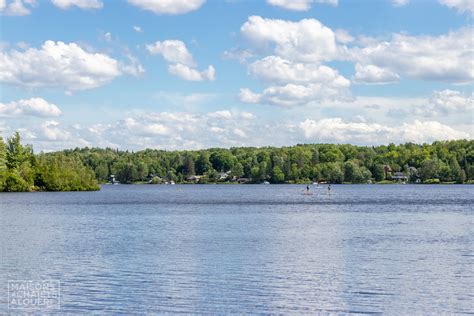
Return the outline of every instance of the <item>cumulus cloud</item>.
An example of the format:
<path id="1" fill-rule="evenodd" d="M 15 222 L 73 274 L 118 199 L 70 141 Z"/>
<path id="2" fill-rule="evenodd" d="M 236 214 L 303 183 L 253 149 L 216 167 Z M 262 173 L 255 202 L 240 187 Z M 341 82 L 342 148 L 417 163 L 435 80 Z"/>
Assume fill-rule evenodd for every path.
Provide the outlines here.
<path id="1" fill-rule="evenodd" d="M 67 130 L 62 129 L 59 127 L 60 123 L 56 121 L 52 120 L 51 121 L 47 121 L 40 125 L 39 129 L 39 133 L 37 134 L 40 139 L 52 141 L 64 141 L 69 139 L 71 135 L 70 134 Z"/>
<path id="2" fill-rule="evenodd" d="M 271 5 L 294 11 L 307 11 L 311 9 L 311 5 L 314 3 L 328 4 L 336 6 L 338 5 L 338 0 L 284 0 L 267 0 L 267 3 Z"/>
<path id="3" fill-rule="evenodd" d="M 248 68 L 250 73 L 264 81 L 283 83 L 296 82 L 309 82 L 332 83 L 337 82 L 337 86 L 346 87 L 349 85 L 349 81 L 342 76 L 335 70 L 327 66 L 318 64 L 293 62 L 289 61 L 277 56 L 269 56 L 251 63 Z"/>
<path id="4" fill-rule="evenodd" d="M 235 48 L 236 49 L 233 49 L 228 51 L 224 51 L 223 56 L 224 59 L 229 59 L 229 60 L 233 59 L 238 61 L 239 63 L 244 64 L 246 63 L 248 59 L 254 56 L 254 54 L 248 50 Z"/>
<path id="5" fill-rule="evenodd" d="M 195 63 L 193 57 L 183 42 L 179 40 L 166 40 L 162 42 L 158 41 L 153 44 L 146 45 L 148 52 L 153 55 L 162 55 L 165 60 L 170 63 L 178 63 L 189 66 L 195 66 Z"/>
<path id="6" fill-rule="evenodd" d="M 200 72 L 197 70 L 186 65 L 181 64 L 173 64 L 168 66 L 168 72 L 181 78 L 188 81 L 200 81 L 207 80 L 211 81 L 215 80 L 215 69 L 211 64 L 208 69 Z"/>
<path id="7" fill-rule="evenodd" d="M 440 91 L 434 91 L 430 97 L 417 104 L 412 104 L 408 106 L 399 108 L 393 108 L 388 112 L 395 116 L 440 117 L 446 118 L 451 115 L 461 116 L 456 120 L 459 122 L 466 120 L 472 124 L 474 112 L 474 93 L 467 94 L 457 91 L 447 89 Z"/>
<path id="8" fill-rule="evenodd" d="M 374 65 L 366 65 L 364 66 L 358 63 L 357 63 L 355 67 L 356 72 L 353 79 L 354 83 L 371 84 L 385 84 L 398 82 L 400 79 L 399 75 L 388 69 L 381 68 Z"/>
<path id="9" fill-rule="evenodd" d="M 129 3 L 142 9 L 150 11 L 158 15 L 175 15 L 184 14 L 198 9 L 204 4 L 205 0 L 128 0 Z"/>
<path id="10" fill-rule="evenodd" d="M 304 19 L 297 22 L 277 19 L 268 19 L 252 15 L 242 26 L 240 31 L 250 48 L 240 48 L 239 52 L 247 53 L 239 60 L 248 67 L 248 73 L 260 79 L 268 87 L 260 94 L 243 87 L 239 95 L 240 100 L 247 103 L 257 103 L 266 102 L 270 104 L 291 105 L 301 105 L 307 102 L 318 102 L 339 97 L 334 92 L 338 87 L 340 92 L 339 99 L 346 100 L 350 93 L 348 80 L 324 63 L 336 61 L 345 61 L 354 62 L 355 72 L 352 78 L 353 82 L 359 84 L 382 84 L 395 83 L 405 78 L 461 84 L 472 82 L 474 78 L 474 46 L 467 44 L 472 42 L 472 30 L 466 27 L 438 36 L 393 34 L 386 40 L 361 36 L 355 39 L 345 30 L 332 30 L 315 19 Z M 397 1 L 400 6 L 407 1 Z M 298 2 L 291 2 L 297 5 L 303 5 Z M 258 58 L 249 63 L 253 57 Z"/>
<path id="11" fill-rule="evenodd" d="M 347 31 L 342 29 L 338 29 L 333 33 L 335 33 L 336 41 L 340 43 L 345 44 L 350 43 L 354 41 L 354 37 L 350 35 L 351 34 Z"/>
<path id="12" fill-rule="evenodd" d="M 330 84 L 314 83 L 304 84 L 294 84 L 290 83 L 282 86 L 271 86 L 265 89 L 260 93 L 255 93 L 248 89 L 242 89 L 239 96 L 241 102 L 248 103 L 258 103 L 281 106 L 290 107 L 307 104 L 313 102 L 317 102 L 317 103 L 334 100 L 340 100 L 344 98 L 347 100 L 351 100 L 351 95 L 347 88 L 349 87 L 350 83 L 345 81 L 338 82 L 336 81 Z"/>
<path id="13" fill-rule="evenodd" d="M 429 104 L 433 107 L 433 111 L 442 114 L 454 113 L 458 112 L 465 113 L 472 116 L 474 112 L 474 93 L 468 94 L 464 94 L 459 91 L 456 91 L 447 89 L 442 91 L 435 91 L 429 101 Z"/>
<path id="14" fill-rule="evenodd" d="M 392 142 L 414 142 L 419 143 L 463 138 L 472 139 L 472 132 L 466 132 L 433 120 L 422 120 L 416 119 L 389 124 L 367 120 L 361 116 L 348 120 L 337 117 L 318 119 L 304 119 L 296 122 L 267 120 L 255 117 L 252 113 L 235 110 L 221 110 L 207 113 L 175 112 L 139 112 L 110 123 L 85 126 L 75 125 L 66 126 L 55 120 L 48 120 L 34 127 L 29 126 L 15 129 L 21 131 L 22 135 L 39 150 L 55 150 L 80 146 L 96 146 L 138 150 L 146 148 L 175 149 L 197 149 L 213 147 L 250 146 L 277 146 L 308 142 L 351 143 L 364 145 L 385 144 Z M 12 128 L 3 127 L 8 133 Z M 267 133 L 270 128 L 273 133 Z"/>
<path id="15" fill-rule="evenodd" d="M 49 103 L 45 100 L 41 98 L 32 98 L 28 99 L 22 99 L 17 101 L 13 101 L 8 103 L 0 103 L 0 117 L 4 116 L 5 117 L 30 116 L 45 117 L 55 117 L 61 115 L 61 111 L 55 104 Z"/>
<path id="16" fill-rule="evenodd" d="M 371 66 L 375 66 L 399 75 L 417 79 L 461 83 L 471 82 L 474 78 L 474 48 L 472 44 L 472 30 L 468 28 L 463 28 L 440 36 L 413 36 L 402 34 L 394 34 L 389 41 L 380 41 L 373 39 L 367 39 L 367 44 L 360 47 L 354 47 L 349 50 L 350 59 L 357 61 L 361 69 Z"/>
<path id="17" fill-rule="evenodd" d="M 185 112 L 163 112 L 138 114 L 132 117 L 128 117 L 111 124 L 89 128 L 89 137 L 93 142 L 110 143 L 116 143 L 122 146 L 141 148 L 147 147 L 173 149 L 194 149 L 219 146 L 229 147 L 235 145 L 243 145 L 248 135 L 252 130 L 254 116 L 250 113 L 236 110 L 224 110 L 202 114 Z"/>
<path id="18" fill-rule="evenodd" d="M 0 13 L 5 15 L 18 16 L 23 16 L 31 14 L 31 10 L 35 5 L 36 7 L 36 0 L 1 0 L 0 3 Z"/>
<path id="19" fill-rule="evenodd" d="M 315 19 L 305 19 L 295 22 L 277 19 L 268 19 L 257 16 L 250 16 L 240 29 L 241 33 L 251 44 L 260 49 L 264 49 L 272 51 L 276 55 L 289 60 L 303 62 L 317 62 L 334 59 L 338 54 L 335 34 L 331 29 L 325 26 Z"/>
<path id="20" fill-rule="evenodd" d="M 257 93 L 252 92 L 250 89 L 246 88 L 242 88 L 241 90 L 240 88 L 239 99 L 240 101 L 246 103 L 258 103 L 260 100 L 260 95 Z"/>
<path id="21" fill-rule="evenodd" d="M 52 3 L 57 7 L 64 10 L 69 9 L 73 7 L 77 7 L 81 9 L 101 9 L 103 6 L 103 2 L 100 0 L 51 0 Z"/>
<path id="22" fill-rule="evenodd" d="M 166 40 L 162 42 L 158 41 L 153 44 L 146 45 L 148 52 L 153 55 L 161 55 L 169 63 L 168 68 L 168 72 L 185 80 L 192 81 L 200 81 L 207 80 L 211 81 L 215 80 L 215 68 L 210 64 L 206 70 L 200 71 L 196 69 L 197 66 L 192 55 L 188 50 L 185 44 L 179 40 Z"/>
<path id="23" fill-rule="evenodd" d="M 472 137 L 468 133 L 456 130 L 448 126 L 435 121 L 422 121 L 416 120 L 411 123 L 405 123 L 395 126 L 385 126 L 377 123 L 355 122 L 345 121 L 340 118 L 328 118 L 315 121 L 317 120 L 307 119 L 298 125 L 305 137 L 313 142 L 329 142 L 344 143 L 367 144 L 381 144 L 395 141 L 400 142 L 415 142 L 417 143 L 430 142 L 437 140 L 448 140 L 468 138 Z"/>
<path id="24" fill-rule="evenodd" d="M 122 74 L 122 72 L 131 73 L 130 69 L 126 67 L 122 69 L 127 64 L 123 64 L 105 54 L 88 52 L 75 43 L 71 43 L 67 44 L 63 42 L 46 41 L 40 48 L 29 48 L 23 51 L 13 50 L 0 50 L 0 82 L 4 83 L 33 88 L 51 87 L 52 88 L 63 88 L 70 91 L 86 90 L 103 86 Z M 142 72 L 137 69 L 137 73 Z M 136 63 L 134 67 L 138 67 Z"/>
<path id="25" fill-rule="evenodd" d="M 348 100 L 351 96 L 350 89 L 350 81 L 345 78 L 332 68 L 321 63 L 338 58 L 340 51 L 336 42 L 336 35 L 333 31 L 314 19 L 306 19 L 296 22 L 273 19 L 267 19 L 257 16 L 251 16 L 241 28 L 242 35 L 248 40 L 256 51 L 262 53 L 271 52 L 268 56 L 259 59 L 248 65 L 248 72 L 268 85 L 260 94 L 246 88 L 240 90 L 239 99 L 244 103 L 262 103 L 283 106 L 294 106 L 307 104 L 313 102 L 322 102 L 328 100 L 341 99 Z M 348 34 L 345 34 L 345 41 L 351 41 Z M 344 37 L 340 31 L 339 39 Z"/>
<path id="26" fill-rule="evenodd" d="M 463 13 L 468 12 L 472 14 L 474 14 L 474 2 L 471 0 L 439 0 L 439 4 L 440 3 L 452 9 L 456 9 L 459 13 Z"/>

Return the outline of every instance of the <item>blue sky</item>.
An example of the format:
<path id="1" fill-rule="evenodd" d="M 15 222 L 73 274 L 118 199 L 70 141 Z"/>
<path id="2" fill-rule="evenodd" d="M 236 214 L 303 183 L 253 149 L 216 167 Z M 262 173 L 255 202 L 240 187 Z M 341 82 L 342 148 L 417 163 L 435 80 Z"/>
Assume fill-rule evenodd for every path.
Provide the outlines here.
<path id="1" fill-rule="evenodd" d="M 378 0 L 349 1 L 339 0 L 270 0 L 266 1 L 168 0 L 131 0 L 127 1 L 95 0 L 0 0 L 1 22 L 0 63 L 0 133 L 5 138 L 17 129 L 36 151 L 88 146 L 106 146 L 135 150 L 147 147 L 167 149 L 193 149 L 213 147 L 284 145 L 319 142 L 348 143 L 367 145 L 411 141 L 419 143 L 445 139 L 472 138 L 474 61 L 472 19 L 474 4 L 467 0 Z"/>

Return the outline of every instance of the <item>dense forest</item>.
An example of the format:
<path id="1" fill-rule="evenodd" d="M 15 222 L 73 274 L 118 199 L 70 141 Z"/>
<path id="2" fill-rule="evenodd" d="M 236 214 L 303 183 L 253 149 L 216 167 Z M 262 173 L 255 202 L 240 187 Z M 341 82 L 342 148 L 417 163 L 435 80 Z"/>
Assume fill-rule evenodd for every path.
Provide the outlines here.
<path id="1" fill-rule="evenodd" d="M 100 188 L 92 170 L 82 162 L 78 156 L 70 155 L 66 155 L 61 152 L 35 155 L 31 146 L 22 146 L 19 133 L 15 133 L 12 137 L 8 138 L 5 142 L 0 136 L 0 192 L 52 191 L 74 191 L 99 190 Z"/>
<path id="2" fill-rule="evenodd" d="M 388 182 L 405 177 L 407 182 L 418 182 L 429 183 L 446 182 L 463 183 L 474 180 L 474 141 L 459 140 L 419 145 L 411 143 L 396 146 L 392 144 L 387 146 L 367 147 L 349 145 L 317 144 L 298 145 L 289 147 L 237 148 L 223 149 L 217 148 L 194 151 L 168 151 L 147 149 L 142 151 L 134 152 L 92 148 L 65 150 L 64 154 L 69 157 L 77 157 L 94 170 L 97 179 L 101 182 L 107 181 L 112 173 L 120 183 L 148 182 L 157 183 L 173 181 L 177 183 L 188 182 L 206 183 L 211 182 L 238 182 L 261 183 L 265 181 L 272 183 L 307 183 L 315 181 L 333 183 L 351 183 Z"/>
<path id="3" fill-rule="evenodd" d="M 412 143 L 383 146 L 364 146 L 325 144 L 309 144 L 278 148 L 270 147 L 255 148 L 245 147 L 225 149 L 217 148 L 193 151 L 169 151 L 148 149 L 136 152 L 124 151 L 113 149 L 86 148 L 34 155 L 31 146 L 21 146 L 19 134 L 15 134 L 5 142 L 0 139 L 0 191 L 63 190 L 85 190 L 98 189 L 97 182 L 144 183 L 261 183 L 266 181 L 272 183 L 310 183 L 314 181 L 332 183 L 389 183 L 396 182 L 427 183 L 474 183 L 474 141 L 463 140 L 451 141 L 443 141 L 420 145 Z"/>

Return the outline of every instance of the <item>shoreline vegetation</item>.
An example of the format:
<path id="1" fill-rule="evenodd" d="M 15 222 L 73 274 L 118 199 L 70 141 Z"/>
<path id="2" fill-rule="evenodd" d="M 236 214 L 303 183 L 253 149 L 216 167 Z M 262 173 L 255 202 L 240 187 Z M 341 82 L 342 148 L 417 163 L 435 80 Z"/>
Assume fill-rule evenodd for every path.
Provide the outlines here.
<path id="1" fill-rule="evenodd" d="M 47 153 L 34 154 L 31 146 L 21 144 L 20 133 L 16 133 L 4 141 L 0 136 L 0 192 L 57 191 L 85 191 L 100 190 L 100 184 L 172 184 L 176 183 L 197 184 L 215 183 L 230 184 L 244 183 L 301 184 L 313 183 L 352 184 L 374 183 L 381 184 L 408 183 L 439 184 L 474 183 L 474 140 L 437 141 L 430 144 L 419 144 L 409 143 L 397 145 L 365 146 L 325 144 L 308 144 L 285 147 L 242 147 L 226 149 L 218 148 L 189 151 L 171 151 L 148 149 L 136 152 L 125 151 L 109 148 L 79 148 Z"/>

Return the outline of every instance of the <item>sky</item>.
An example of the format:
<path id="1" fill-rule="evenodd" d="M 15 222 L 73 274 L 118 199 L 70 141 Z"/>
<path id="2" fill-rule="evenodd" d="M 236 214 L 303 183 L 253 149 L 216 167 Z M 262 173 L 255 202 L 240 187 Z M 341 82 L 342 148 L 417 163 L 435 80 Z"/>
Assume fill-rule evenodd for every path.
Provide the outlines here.
<path id="1" fill-rule="evenodd" d="M 370 145 L 473 138 L 474 93 L 474 33 L 473 28 L 474 0 L 134 0 L 0 0 L 0 134 L 5 138 L 18 130 L 26 143 L 32 144 L 36 152 L 79 147 L 108 147 L 131 150 L 153 148 L 170 150 L 244 146 L 287 146 L 305 143 L 344 143 Z"/>

